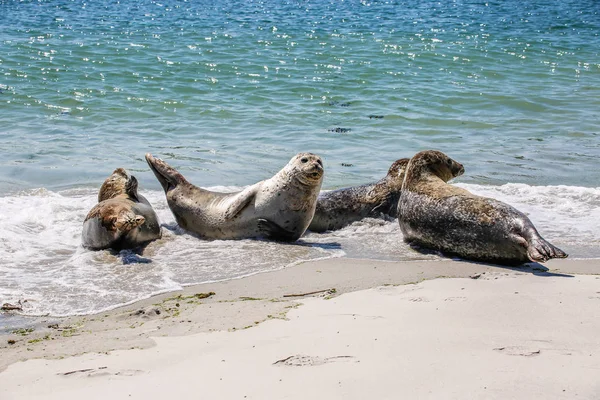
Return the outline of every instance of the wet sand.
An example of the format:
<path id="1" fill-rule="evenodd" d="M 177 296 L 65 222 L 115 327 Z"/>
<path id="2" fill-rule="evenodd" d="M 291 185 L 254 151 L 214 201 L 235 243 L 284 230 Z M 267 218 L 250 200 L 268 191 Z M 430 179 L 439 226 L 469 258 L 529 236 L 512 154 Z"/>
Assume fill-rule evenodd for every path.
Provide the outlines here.
<path id="1" fill-rule="evenodd" d="M 0 398 L 5 399 L 43 398 L 98 398 L 112 395 L 118 398 L 160 398 L 165 396 L 235 398 L 395 398 L 599 398 L 600 390 L 597 378 L 600 362 L 600 260 L 553 260 L 544 266 L 536 264 L 521 268 L 507 268 L 459 261 L 385 262 L 341 258 L 305 263 L 287 269 L 224 282 L 189 287 L 180 292 L 161 295 L 116 310 L 92 316 L 39 320 L 31 333 L 26 330 L 0 336 Z"/>

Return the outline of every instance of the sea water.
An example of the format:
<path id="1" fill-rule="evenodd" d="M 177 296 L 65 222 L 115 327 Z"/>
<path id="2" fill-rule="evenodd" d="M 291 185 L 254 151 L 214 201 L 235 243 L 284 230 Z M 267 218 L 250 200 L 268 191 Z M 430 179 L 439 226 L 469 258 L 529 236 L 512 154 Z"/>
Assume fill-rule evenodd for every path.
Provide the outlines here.
<path id="1" fill-rule="evenodd" d="M 0 1 L 0 303 L 22 301 L 24 314 L 61 316 L 97 312 L 186 285 L 240 277 L 327 257 L 359 257 L 386 260 L 441 259 L 435 254 L 420 254 L 404 244 L 396 221 L 368 219 L 332 233 L 306 235 L 294 245 L 259 240 L 203 241 L 187 234 L 177 226 L 158 183 L 143 158 L 147 151 L 168 161 L 196 185 L 215 190 L 234 191 L 274 175 L 297 152 L 312 151 L 325 160 L 324 190 L 381 180 L 393 161 L 425 149 L 439 149 L 465 165 L 466 173 L 454 183 L 473 192 L 508 202 L 528 215 L 542 235 L 577 259 L 600 257 L 600 111 L 600 5 L 592 0 L 551 2 L 543 1 L 244 1 Z M 164 236 L 142 252 L 86 251 L 81 246 L 81 226 L 102 182 L 116 167 L 125 167 L 140 180 L 140 192 L 149 198 L 161 220 Z"/>

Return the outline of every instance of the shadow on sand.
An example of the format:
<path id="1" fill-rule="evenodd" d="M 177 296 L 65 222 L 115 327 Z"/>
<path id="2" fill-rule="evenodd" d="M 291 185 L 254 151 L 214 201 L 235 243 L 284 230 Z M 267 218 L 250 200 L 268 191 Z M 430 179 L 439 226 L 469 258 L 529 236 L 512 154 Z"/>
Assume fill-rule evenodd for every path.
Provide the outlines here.
<path id="1" fill-rule="evenodd" d="M 466 259 L 461 258 L 455 255 L 445 254 L 441 252 L 429 249 L 419 248 L 415 246 L 409 246 L 418 253 L 429 255 L 436 255 L 443 258 L 454 261 L 467 262 L 484 266 L 504 269 L 516 272 L 524 272 L 543 277 L 563 277 L 570 278 L 574 277 L 573 275 L 553 272 L 543 265 L 537 262 L 529 262 L 518 265 L 504 265 Z"/>

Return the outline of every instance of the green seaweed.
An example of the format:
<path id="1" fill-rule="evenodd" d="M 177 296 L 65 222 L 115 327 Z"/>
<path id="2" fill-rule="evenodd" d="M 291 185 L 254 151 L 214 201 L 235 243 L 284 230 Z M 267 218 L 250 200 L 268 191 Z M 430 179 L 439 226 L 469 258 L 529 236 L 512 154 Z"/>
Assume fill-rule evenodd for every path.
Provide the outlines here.
<path id="1" fill-rule="evenodd" d="M 13 332 L 11 333 L 14 334 L 22 336 L 26 336 L 33 332 L 36 329 L 32 328 L 22 328 L 11 331 Z"/>
<path id="2" fill-rule="evenodd" d="M 196 293 L 192 295 L 186 296 L 185 296 L 181 294 L 171 297 L 164 299 L 162 303 L 165 303 L 171 301 L 177 301 L 193 299 L 197 300 L 198 299 L 204 299 L 215 295 L 217 293 L 213 292 L 209 292 L 207 293 Z M 154 304 L 157 305 L 161 305 L 159 304 Z"/>
<path id="3" fill-rule="evenodd" d="M 77 329 L 75 328 L 69 328 L 71 329 L 66 329 L 61 332 L 61 336 L 66 337 L 71 337 L 77 334 Z"/>

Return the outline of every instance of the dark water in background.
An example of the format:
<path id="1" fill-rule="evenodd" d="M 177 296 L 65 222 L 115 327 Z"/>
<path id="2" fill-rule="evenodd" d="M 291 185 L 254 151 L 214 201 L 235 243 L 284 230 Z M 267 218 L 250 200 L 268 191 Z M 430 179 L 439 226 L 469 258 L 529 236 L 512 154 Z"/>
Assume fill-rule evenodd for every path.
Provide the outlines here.
<path id="1" fill-rule="evenodd" d="M 600 257 L 600 168 L 596 167 L 600 151 L 600 3 L 593 1 L 460 1 L 316 2 L 150 1 L 107 2 L 59 1 L 0 1 L 0 301 L 32 298 L 31 313 L 69 314 L 96 311 L 185 284 L 233 277 L 281 267 L 301 260 L 344 255 L 396 260 L 423 258 L 402 244 L 396 222 L 367 221 L 333 234 L 305 236 L 300 247 L 253 241 L 201 242 L 177 231 L 158 184 L 142 157 L 147 151 L 164 158 L 198 186 L 240 188 L 271 176 L 299 151 L 311 151 L 323 156 L 326 170 L 325 190 L 381 179 L 393 161 L 427 148 L 441 149 L 466 166 L 466 174 L 458 182 L 471 190 L 507 201 L 527 213 L 542 233 L 576 257 Z M 117 166 L 132 170 L 167 226 L 164 240 L 151 245 L 147 262 L 138 262 L 105 252 L 91 253 L 79 248 L 81 221 L 94 203 L 97 187 Z"/>

